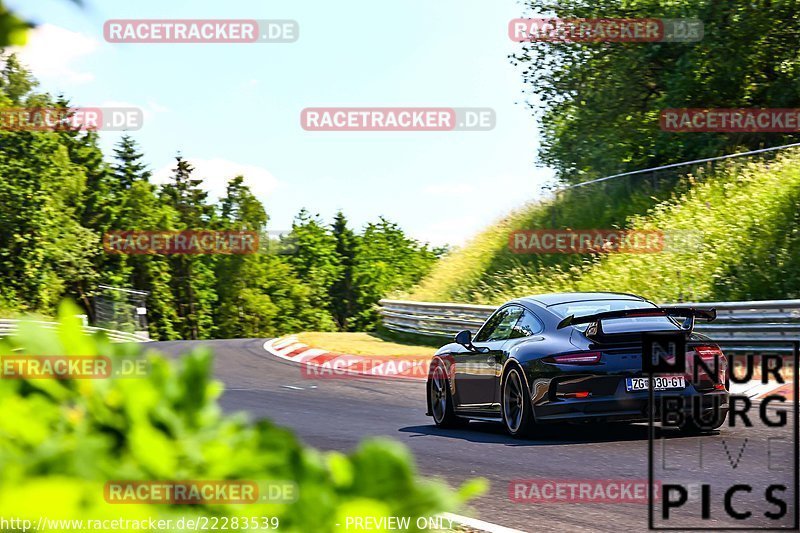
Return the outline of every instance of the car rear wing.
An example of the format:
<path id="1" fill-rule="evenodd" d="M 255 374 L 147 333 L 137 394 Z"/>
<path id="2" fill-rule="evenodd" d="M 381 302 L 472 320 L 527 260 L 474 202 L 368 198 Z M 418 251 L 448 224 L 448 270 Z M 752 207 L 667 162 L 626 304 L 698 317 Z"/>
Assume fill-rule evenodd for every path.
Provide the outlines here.
<path id="1" fill-rule="evenodd" d="M 602 328 L 601 324 L 603 320 L 627 318 L 652 317 L 684 317 L 688 320 L 683 324 L 683 329 L 691 332 L 694 327 L 694 323 L 696 319 L 704 320 L 709 322 L 716 319 L 716 309 L 698 309 L 690 307 L 680 307 L 660 308 L 645 308 L 610 311 L 576 317 L 571 314 L 558 323 L 557 329 L 562 329 L 569 326 L 584 324 L 596 324 L 591 328 L 594 335 L 602 335 Z"/>

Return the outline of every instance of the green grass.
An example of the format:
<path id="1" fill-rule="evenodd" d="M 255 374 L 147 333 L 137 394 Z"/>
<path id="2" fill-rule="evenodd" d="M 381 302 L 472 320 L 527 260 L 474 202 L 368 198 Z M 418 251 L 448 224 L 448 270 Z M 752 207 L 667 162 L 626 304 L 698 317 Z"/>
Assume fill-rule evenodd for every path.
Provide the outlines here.
<path id="1" fill-rule="evenodd" d="M 800 296 L 800 150 L 790 150 L 771 160 L 734 160 L 655 186 L 651 183 L 608 183 L 562 194 L 558 200 L 528 205 L 482 232 L 470 244 L 444 258 L 409 297 L 415 300 L 497 303 L 526 294 L 561 291 L 609 290 L 638 293 L 659 302 L 674 301 L 791 298 Z M 517 255 L 508 251 L 508 236 L 512 230 L 554 228 L 616 228 L 694 232 L 699 248 L 683 252 L 666 251 L 659 253 L 584 255 L 541 254 Z"/>
<path id="2" fill-rule="evenodd" d="M 424 358 L 431 357 L 435 351 L 434 347 L 390 340 L 375 333 L 357 332 L 305 332 L 297 335 L 298 341 L 314 348 L 324 349 L 334 353 L 369 356 L 390 357 L 417 357 Z"/>
<path id="3" fill-rule="evenodd" d="M 401 332 L 393 331 L 381 326 L 373 334 L 386 341 L 402 344 L 420 346 L 425 346 L 437 349 L 443 345 L 452 341 L 453 335 L 433 335 Z"/>

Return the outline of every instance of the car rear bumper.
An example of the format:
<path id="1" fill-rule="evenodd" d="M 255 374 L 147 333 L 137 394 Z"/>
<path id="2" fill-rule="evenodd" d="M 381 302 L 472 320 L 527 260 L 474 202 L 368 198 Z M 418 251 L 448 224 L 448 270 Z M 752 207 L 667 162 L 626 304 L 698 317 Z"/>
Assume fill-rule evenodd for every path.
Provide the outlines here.
<path id="1" fill-rule="evenodd" d="M 645 422 L 650 420 L 649 395 L 648 391 L 629 392 L 623 391 L 610 396 L 548 400 L 541 400 L 533 405 L 534 417 L 537 422 L 555 422 L 589 420 Z M 698 391 L 690 386 L 683 390 L 675 391 L 654 392 L 654 401 L 653 420 L 662 421 L 662 413 L 672 411 L 680 411 L 685 415 L 695 415 L 706 421 L 716 413 L 723 419 L 728 413 L 728 399 L 729 395 L 727 391 Z"/>

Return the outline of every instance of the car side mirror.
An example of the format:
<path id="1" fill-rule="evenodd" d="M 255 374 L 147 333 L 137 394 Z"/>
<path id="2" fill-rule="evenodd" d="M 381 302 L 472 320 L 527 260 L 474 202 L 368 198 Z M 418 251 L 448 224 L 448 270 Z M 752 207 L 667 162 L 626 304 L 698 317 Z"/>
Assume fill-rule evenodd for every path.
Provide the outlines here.
<path id="1" fill-rule="evenodd" d="M 488 348 L 479 348 L 473 345 L 472 340 L 472 333 L 468 330 L 463 330 L 455 335 L 455 342 L 460 345 L 464 347 L 468 350 L 472 352 L 484 353 L 489 351 Z"/>
<path id="2" fill-rule="evenodd" d="M 461 345 L 469 350 L 474 351 L 474 347 L 472 343 L 472 333 L 468 330 L 463 330 L 455 335 L 455 342 L 460 345 Z"/>

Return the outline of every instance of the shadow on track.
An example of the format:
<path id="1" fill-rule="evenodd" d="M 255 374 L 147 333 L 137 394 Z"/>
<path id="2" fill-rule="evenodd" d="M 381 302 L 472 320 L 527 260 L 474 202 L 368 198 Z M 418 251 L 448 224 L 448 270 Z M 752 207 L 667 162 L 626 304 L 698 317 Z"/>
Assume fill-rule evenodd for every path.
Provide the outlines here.
<path id="1" fill-rule="evenodd" d="M 606 423 L 566 424 L 549 424 L 537 428 L 537 433 L 533 438 L 525 439 L 513 438 L 505 432 L 501 423 L 471 421 L 466 427 L 455 429 L 441 429 L 432 424 L 411 426 L 400 428 L 400 432 L 413 433 L 412 437 L 425 435 L 458 439 L 474 442 L 506 444 L 510 446 L 544 446 L 625 441 L 648 441 L 648 426 L 643 424 Z M 696 437 L 697 435 L 683 434 L 675 430 L 665 430 L 655 427 L 655 437 L 659 439 L 686 438 Z M 711 436 L 720 433 L 716 430 Z"/>

